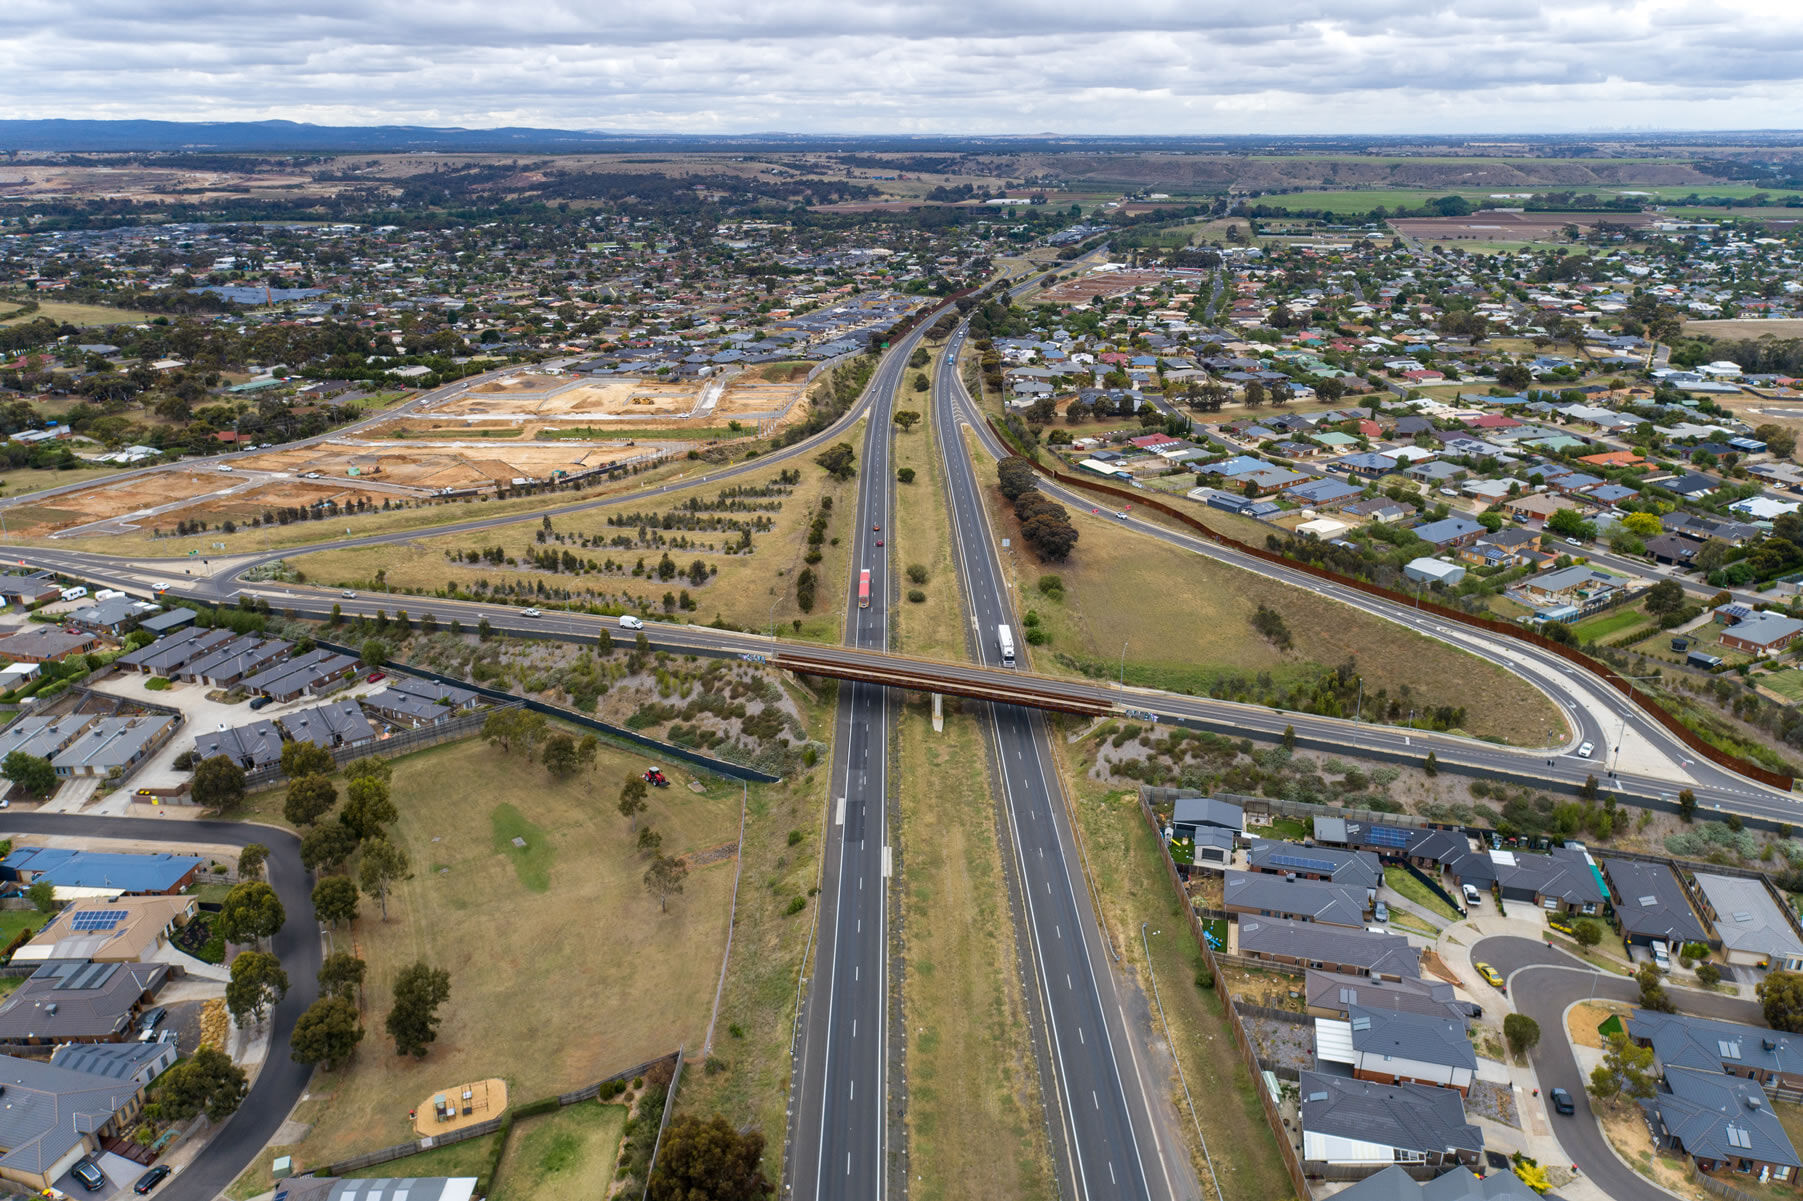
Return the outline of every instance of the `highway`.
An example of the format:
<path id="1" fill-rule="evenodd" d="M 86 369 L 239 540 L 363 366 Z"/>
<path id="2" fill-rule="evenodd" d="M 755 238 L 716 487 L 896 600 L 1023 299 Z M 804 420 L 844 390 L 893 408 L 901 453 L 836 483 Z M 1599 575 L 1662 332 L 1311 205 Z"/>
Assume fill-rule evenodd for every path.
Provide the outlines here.
<path id="1" fill-rule="evenodd" d="M 1177 1198 L 1195 1191 L 1178 1192 L 1156 1130 L 1149 1096 L 1086 887 L 1079 886 L 1080 863 L 1041 712 L 1016 706 L 989 706 L 988 732 L 992 762 L 1001 784 L 1014 861 L 1013 882 L 1026 926 L 1020 941 L 1026 947 L 1032 981 L 1031 1008 L 1039 1012 L 1050 1079 L 1042 1079 L 1042 1093 L 1057 1135 L 1054 1156 L 1064 1194 L 1078 1198 Z M 960 578 L 971 624 L 969 642 L 980 664 L 1005 669 L 997 627 L 1021 630 L 1000 569 L 980 489 L 961 434 L 957 356 L 969 326 L 959 326 L 937 363 L 931 414 L 944 470 Z M 1027 650 L 1023 640 L 1015 650 L 1024 665 Z M 1180 1177 L 1189 1178 L 1187 1165 L 1178 1164 Z"/>

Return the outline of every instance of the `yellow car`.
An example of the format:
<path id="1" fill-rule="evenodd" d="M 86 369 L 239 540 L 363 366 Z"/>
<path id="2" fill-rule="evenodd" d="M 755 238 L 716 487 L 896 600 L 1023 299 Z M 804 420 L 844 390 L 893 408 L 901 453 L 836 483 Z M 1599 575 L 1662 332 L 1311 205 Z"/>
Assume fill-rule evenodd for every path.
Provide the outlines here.
<path id="1" fill-rule="evenodd" d="M 1500 989 L 1504 987 L 1504 979 L 1492 966 L 1486 963 L 1479 962 L 1474 964 L 1474 968 L 1486 982 Z"/>

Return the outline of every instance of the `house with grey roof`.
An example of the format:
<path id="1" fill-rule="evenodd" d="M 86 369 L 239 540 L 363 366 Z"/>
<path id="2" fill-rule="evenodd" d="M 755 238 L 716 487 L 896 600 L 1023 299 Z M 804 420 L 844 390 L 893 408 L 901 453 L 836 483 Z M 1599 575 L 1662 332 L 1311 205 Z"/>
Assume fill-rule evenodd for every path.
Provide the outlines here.
<path id="1" fill-rule="evenodd" d="M 114 661 L 116 666 L 132 669 L 147 675 L 169 677 L 176 676 L 185 665 L 232 641 L 232 632 L 225 629 L 205 629 L 189 626 L 164 636 L 155 642 L 123 655 Z"/>
<path id="2" fill-rule="evenodd" d="M 470 689 L 409 676 L 397 676 L 386 688 L 361 698 L 369 711 L 386 720 L 402 726 L 415 727 L 441 724 L 458 715 L 459 710 L 470 710 L 480 706 L 481 696 Z"/>
<path id="3" fill-rule="evenodd" d="M 140 1006 L 149 1003 L 167 980 L 171 967 L 161 963 L 137 963 L 56 961 L 44 964 L 21 984 L 0 1008 L 0 1043 L 30 1045 L 121 1041 L 131 1028 Z"/>
<path id="4" fill-rule="evenodd" d="M 1481 1006 L 1458 998 L 1452 984 L 1430 978 L 1372 979 L 1349 980 L 1343 975 L 1309 969 L 1305 974 L 1305 992 L 1307 1011 L 1311 1016 L 1347 1019 L 1351 1009 L 1387 1010 L 1464 1021 L 1481 1016 Z"/>
<path id="5" fill-rule="evenodd" d="M 195 737 L 194 752 L 197 761 L 223 755 L 248 771 L 280 763 L 283 740 L 280 730 L 270 721 L 258 719 L 239 727 L 225 727 L 200 733 Z"/>
<path id="6" fill-rule="evenodd" d="M 1756 1082 L 1688 1067 L 1666 1067 L 1663 1074 L 1664 1088 L 1641 1103 L 1657 1146 L 1689 1155 L 1702 1172 L 1755 1178 L 1760 1181 L 1792 1182 L 1801 1165 L 1796 1151 L 1761 1087 Z"/>
<path id="7" fill-rule="evenodd" d="M 1316 1017 L 1314 1024 L 1317 1059 L 1322 1063 L 1344 1064 L 1356 1079 L 1395 1083 L 1404 1081 L 1452 1089 L 1464 1096 L 1475 1078 L 1477 1062 L 1463 1019 L 1354 1004 L 1347 1005 L 1345 1018 Z"/>
<path id="8" fill-rule="evenodd" d="M 280 720 L 282 727 L 293 742 L 312 742 L 324 748 L 359 747 L 374 742 L 377 732 L 355 700 L 344 698 L 284 715 Z"/>
<path id="9" fill-rule="evenodd" d="M 151 755 L 174 735 L 178 727 L 178 718 L 165 714 L 150 714 L 136 717 L 102 717 L 50 760 L 59 777 L 96 776 L 104 778 L 124 775 Z"/>
<path id="10" fill-rule="evenodd" d="M 1442 550 L 1460 547 L 1475 540 L 1487 532 L 1480 523 L 1464 517 L 1451 516 L 1415 527 L 1410 531 L 1417 537 Z"/>
<path id="11" fill-rule="evenodd" d="M 1465 1120 L 1463 1097 L 1456 1090 L 1408 1083 L 1382 1083 L 1308 1071 L 1299 1073 L 1303 1168 L 1305 1172 L 1368 1166 L 1373 1173 L 1394 1164 L 1417 1165 L 1426 1173 L 1461 1165 L 1469 1168 L 1480 1163 L 1484 1142 L 1482 1130 Z"/>
<path id="12" fill-rule="evenodd" d="M 1235 924 L 1233 951 L 1246 958 L 1346 976 L 1368 976 L 1392 979 L 1419 977 L 1420 953 L 1404 936 L 1286 919 L 1285 917 L 1241 917 Z"/>
<path id="13" fill-rule="evenodd" d="M 1244 826 L 1243 808 L 1236 804 L 1207 796 L 1179 796 L 1174 801 L 1170 825 L 1173 849 L 1186 844 L 1190 863 L 1220 868 L 1230 863 L 1235 845 Z M 1178 863 L 1179 871 L 1185 871 L 1188 865 Z"/>
<path id="14" fill-rule="evenodd" d="M 1416 1181 L 1402 1165 L 1393 1164 L 1335 1194 L 1335 1201 L 1542 1201 L 1514 1172 L 1499 1171 L 1480 1177 L 1462 1165 L 1427 1181 Z"/>
<path id="15" fill-rule="evenodd" d="M 356 671 L 360 660 L 352 656 L 322 649 L 316 649 L 302 655 L 278 661 L 269 667 L 244 679 L 239 687 L 253 694 L 267 696 L 279 703 L 291 701 L 313 692 L 328 689 L 349 677 Z"/>
<path id="16" fill-rule="evenodd" d="M 120 1075 L 127 1061 L 84 1058 L 67 1047 L 59 1048 L 49 1061 L 0 1055 L 0 1087 L 4 1088 L 6 1104 L 0 1108 L 0 1177 L 34 1191 L 50 1188 L 78 1161 L 101 1148 L 103 1140 L 128 1134 L 142 1108 L 145 1075 L 152 1078 L 174 1059 L 174 1043 L 130 1044 L 145 1058 Z"/>
<path id="17" fill-rule="evenodd" d="M 1492 850 L 1489 857 L 1495 867 L 1495 879 L 1503 899 L 1528 902 L 1546 910 L 1593 914 L 1600 913 L 1609 895 L 1600 873 L 1586 852 L 1566 847 L 1544 853 Z"/>
<path id="18" fill-rule="evenodd" d="M 1786 908 L 1772 896 L 1761 879 L 1696 872 L 1691 874 L 1706 918 L 1720 943 L 1727 961 L 1733 965 L 1789 971 L 1803 970 L 1803 939 Z"/>
<path id="19" fill-rule="evenodd" d="M 1638 1045 L 1651 1046 L 1661 1067 L 1686 1067 L 1749 1079 L 1768 1088 L 1803 1089 L 1803 1037 L 1771 1029 L 1682 1014 L 1635 1009 L 1628 1024 L 1628 1033 Z"/>
<path id="20" fill-rule="evenodd" d="M 1286 918 L 1298 922 L 1313 923 L 1364 929 L 1371 901 L 1369 888 L 1321 881 L 1296 879 L 1271 873 L 1230 870 L 1224 873 L 1223 908 L 1231 914 Z"/>
<path id="21" fill-rule="evenodd" d="M 1644 945 L 1660 940 L 1674 947 L 1689 942 L 1703 942 L 1709 939 L 1700 919 L 1692 909 L 1681 883 L 1667 864 L 1607 857 L 1600 861 L 1614 895 L 1613 908 L 1624 937 L 1630 945 Z"/>
<path id="22" fill-rule="evenodd" d="M 1303 845 L 1287 841 L 1256 838 L 1251 840 L 1247 855 L 1247 866 L 1249 870 L 1315 881 L 1323 881 L 1365 889 L 1377 888 L 1382 876 L 1382 867 L 1377 855 L 1370 852 L 1329 846 Z"/>

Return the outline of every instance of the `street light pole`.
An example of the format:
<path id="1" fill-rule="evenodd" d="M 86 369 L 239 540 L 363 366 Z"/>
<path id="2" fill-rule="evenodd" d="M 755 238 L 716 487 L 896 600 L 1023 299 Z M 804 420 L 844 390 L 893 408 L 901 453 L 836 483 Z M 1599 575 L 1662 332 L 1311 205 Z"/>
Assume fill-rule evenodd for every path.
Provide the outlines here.
<path id="1" fill-rule="evenodd" d="M 1119 670 L 1120 681 L 1119 686 L 1124 692 L 1124 662 L 1125 656 L 1130 640 L 1124 640 L 1120 660 L 1120 672 Z"/>

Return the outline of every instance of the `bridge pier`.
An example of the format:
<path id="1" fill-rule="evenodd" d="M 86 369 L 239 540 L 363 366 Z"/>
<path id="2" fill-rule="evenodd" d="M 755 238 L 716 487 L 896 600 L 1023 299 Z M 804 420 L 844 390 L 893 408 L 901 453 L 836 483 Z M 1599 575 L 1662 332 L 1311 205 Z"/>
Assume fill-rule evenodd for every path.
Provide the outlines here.
<path id="1" fill-rule="evenodd" d="M 934 691 L 932 695 L 932 719 L 934 732 L 943 732 L 943 694 Z"/>

